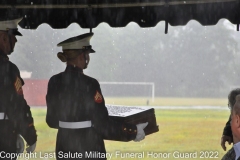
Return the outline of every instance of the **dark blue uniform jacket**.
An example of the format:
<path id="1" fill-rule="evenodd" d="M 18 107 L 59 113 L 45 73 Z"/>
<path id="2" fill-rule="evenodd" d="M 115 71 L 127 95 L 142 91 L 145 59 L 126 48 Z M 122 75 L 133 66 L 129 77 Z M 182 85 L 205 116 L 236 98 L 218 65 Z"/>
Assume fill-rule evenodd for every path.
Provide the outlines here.
<path id="1" fill-rule="evenodd" d="M 24 84 L 24 82 L 20 76 L 20 72 L 16 65 L 9 61 L 8 56 L 0 51 L 0 113 L 4 113 L 4 119 L 0 119 L 0 151 L 3 151 L 7 153 L 16 153 L 16 144 L 17 134 L 21 134 L 26 141 L 28 145 L 32 145 L 37 141 L 37 137 L 35 128 L 33 124 L 33 120 L 30 108 L 27 104 L 24 98 L 23 93 L 22 87 Z"/>
<path id="2" fill-rule="evenodd" d="M 135 139 L 137 130 L 135 125 L 120 123 L 111 120 L 108 115 L 103 96 L 101 92 L 100 86 L 97 80 L 83 74 L 82 69 L 68 65 L 65 71 L 53 76 L 48 83 L 48 90 L 46 98 L 47 102 L 47 113 L 46 120 L 49 127 L 58 129 L 56 149 L 56 157 L 59 159 L 64 159 L 63 153 L 80 153 L 84 156 L 80 159 L 101 159 L 98 157 L 85 157 L 86 153 L 95 151 L 95 153 L 106 153 L 103 139 L 107 137 L 120 141 L 127 141 Z M 90 128 L 74 129 L 65 129 L 59 127 L 59 121 L 70 122 L 92 121 L 92 125 Z M 65 159 L 68 159 L 66 155 Z"/>

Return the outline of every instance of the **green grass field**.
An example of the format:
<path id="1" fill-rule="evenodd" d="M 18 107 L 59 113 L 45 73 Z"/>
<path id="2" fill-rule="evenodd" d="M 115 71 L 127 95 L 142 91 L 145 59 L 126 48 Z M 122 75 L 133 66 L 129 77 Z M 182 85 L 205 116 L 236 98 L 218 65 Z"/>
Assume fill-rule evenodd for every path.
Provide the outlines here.
<path id="1" fill-rule="evenodd" d="M 199 106 L 197 105 L 206 106 L 227 106 L 228 102 L 227 103 L 227 98 L 185 98 L 165 98 L 155 97 L 153 102 L 151 98 L 152 97 L 134 97 L 136 98 L 131 97 L 113 98 L 109 98 L 109 97 L 104 100 L 106 100 L 106 104 L 126 105 L 134 106 L 139 105 L 147 105 L 147 103 L 148 101 L 150 106 Z"/>
<path id="2" fill-rule="evenodd" d="M 156 109 L 155 112 L 160 131 L 154 134 L 147 136 L 144 141 L 138 142 L 123 142 L 105 141 L 106 148 L 107 152 L 112 154 L 111 160 L 130 159 L 136 160 L 139 159 L 167 159 L 171 160 L 176 159 L 194 159 L 198 160 L 203 159 L 221 159 L 225 152 L 222 149 L 220 145 L 220 140 L 223 128 L 228 118 L 229 114 L 229 110 L 164 110 Z M 37 152 L 36 157 L 29 159 L 52 159 L 46 156 L 50 156 L 54 152 L 56 135 L 56 130 L 49 128 L 45 122 L 45 118 L 46 108 L 32 108 L 32 112 L 34 117 L 38 135 L 38 139 L 36 151 Z M 132 105 L 124 101 L 123 105 Z M 109 103 L 111 100 L 106 99 L 106 103 Z M 48 153 L 44 158 L 43 153 Z M 223 106 L 226 100 L 223 100 L 222 104 Z M 182 102 L 186 105 L 189 102 Z M 191 154 L 192 158 L 187 158 Z M 228 150 L 231 146 L 227 145 Z M 177 157 L 179 156 L 184 157 L 184 158 Z"/>

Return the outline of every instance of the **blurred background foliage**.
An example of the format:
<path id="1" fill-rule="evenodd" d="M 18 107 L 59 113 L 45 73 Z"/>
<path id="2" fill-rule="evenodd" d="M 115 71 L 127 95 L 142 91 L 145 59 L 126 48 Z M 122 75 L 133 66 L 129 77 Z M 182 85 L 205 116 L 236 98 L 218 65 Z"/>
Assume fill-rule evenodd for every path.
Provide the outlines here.
<path id="1" fill-rule="evenodd" d="M 155 96 L 172 97 L 207 97 L 226 98 L 230 90 L 235 87 L 239 86 L 240 78 L 240 66 L 239 62 L 240 56 L 240 33 L 236 31 L 236 27 L 227 20 L 220 20 L 216 26 L 203 26 L 195 21 L 191 21 L 185 26 L 171 27 L 170 25 L 168 34 L 164 34 L 164 22 L 159 22 L 156 27 L 148 28 L 141 28 L 135 23 L 129 23 L 125 28 L 111 28 L 108 24 L 102 23 L 96 28 L 93 29 L 94 35 L 91 41 L 92 46 L 96 53 L 90 55 L 91 59 L 89 67 L 84 72 L 100 81 L 135 82 L 155 82 Z M 55 56 L 62 49 L 56 45 L 62 41 L 73 36 L 89 32 L 89 29 L 83 29 L 76 24 L 71 24 L 67 29 L 52 29 L 48 24 L 42 24 L 35 30 L 28 30 L 19 28 L 24 37 L 17 37 L 18 41 L 14 53 L 10 56 L 10 60 L 14 62 L 21 70 L 32 72 L 32 79 L 48 79 L 53 75 L 65 70 L 65 65 Z M 145 87 L 144 89 L 134 88 L 132 92 L 143 92 L 149 95 L 151 87 Z M 114 93 L 115 88 L 110 86 L 108 93 Z M 119 90 L 126 90 L 126 87 L 118 87 Z M 127 92 L 123 91 L 123 95 Z"/>

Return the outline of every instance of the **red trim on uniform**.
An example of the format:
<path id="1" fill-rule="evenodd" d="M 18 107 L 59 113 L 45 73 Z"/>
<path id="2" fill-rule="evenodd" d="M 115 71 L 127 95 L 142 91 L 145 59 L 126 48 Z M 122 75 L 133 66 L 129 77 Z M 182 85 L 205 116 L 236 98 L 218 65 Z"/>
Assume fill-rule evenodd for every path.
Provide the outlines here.
<path id="1" fill-rule="evenodd" d="M 98 103 L 102 103 L 103 101 L 102 95 L 97 91 L 96 92 L 94 98 L 95 102 Z"/>
<path id="2" fill-rule="evenodd" d="M 18 76 L 17 76 L 15 81 L 14 84 L 15 89 L 17 93 L 17 94 L 22 95 L 23 95 L 22 84 L 22 82 Z"/>

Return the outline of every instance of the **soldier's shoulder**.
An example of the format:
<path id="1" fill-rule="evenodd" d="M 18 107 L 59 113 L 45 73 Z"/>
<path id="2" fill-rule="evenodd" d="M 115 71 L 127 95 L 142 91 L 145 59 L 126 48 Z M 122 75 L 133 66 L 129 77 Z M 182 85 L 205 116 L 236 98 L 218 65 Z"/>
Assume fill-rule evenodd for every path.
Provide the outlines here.
<path id="1" fill-rule="evenodd" d="M 0 64 L 0 68 L 1 72 L 0 71 L 0 76 L 4 76 L 3 77 L 1 80 L 1 81 L 8 82 L 8 84 L 10 84 L 16 82 L 16 78 L 18 81 L 19 77 L 22 82 L 22 85 L 24 85 L 24 82 L 20 76 L 20 72 L 17 66 L 13 63 L 9 61 L 4 61 L 4 62 Z"/>
<path id="2" fill-rule="evenodd" d="M 17 66 L 12 62 L 11 61 L 7 61 L 7 63 L 13 71 L 15 71 L 19 72 L 19 70 Z"/>
<path id="3" fill-rule="evenodd" d="M 59 73 L 54 75 L 50 78 L 58 78 L 62 76 L 63 72 L 61 72 Z"/>
<path id="4" fill-rule="evenodd" d="M 94 83 L 99 84 L 99 82 L 94 78 L 87 75 L 83 75 L 86 80 L 91 83 Z"/>
<path id="5" fill-rule="evenodd" d="M 10 61 L 5 61 L 1 63 L 0 64 L 1 75 L 13 77 L 15 78 L 17 76 L 15 75 L 20 76 L 20 72 L 18 68 L 15 64 Z"/>
<path id="6" fill-rule="evenodd" d="M 62 72 L 57 74 L 56 74 L 52 76 L 49 80 L 49 82 L 55 82 L 60 80 L 62 76 Z"/>

